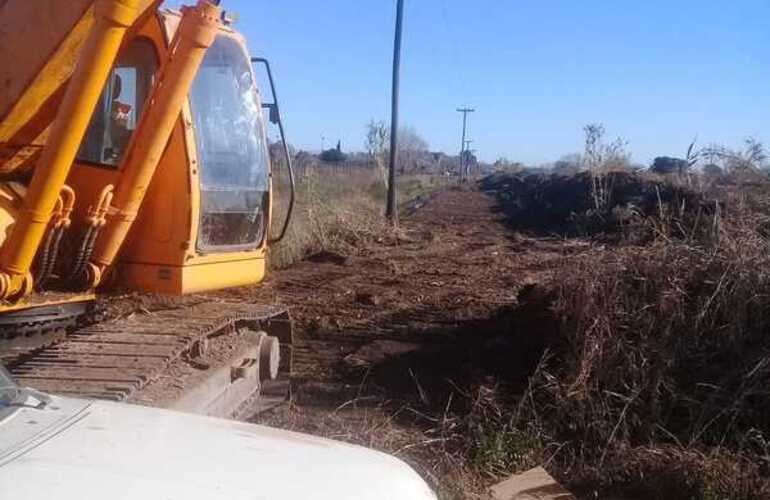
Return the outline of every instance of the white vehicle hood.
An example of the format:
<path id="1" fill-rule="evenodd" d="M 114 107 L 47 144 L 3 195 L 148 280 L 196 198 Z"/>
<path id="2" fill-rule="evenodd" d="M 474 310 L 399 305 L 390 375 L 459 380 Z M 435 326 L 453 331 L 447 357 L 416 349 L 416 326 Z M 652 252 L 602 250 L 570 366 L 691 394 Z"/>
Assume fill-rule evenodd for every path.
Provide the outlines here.
<path id="1" fill-rule="evenodd" d="M 360 447 L 257 425 L 129 405 L 54 397 L 54 401 L 43 409 L 23 408 L 0 421 L 0 498 L 18 500 L 124 500 L 219 500 L 260 499 L 283 500 L 327 499 L 332 500 L 427 500 L 436 498 L 423 480 L 406 464 L 391 456 Z"/>

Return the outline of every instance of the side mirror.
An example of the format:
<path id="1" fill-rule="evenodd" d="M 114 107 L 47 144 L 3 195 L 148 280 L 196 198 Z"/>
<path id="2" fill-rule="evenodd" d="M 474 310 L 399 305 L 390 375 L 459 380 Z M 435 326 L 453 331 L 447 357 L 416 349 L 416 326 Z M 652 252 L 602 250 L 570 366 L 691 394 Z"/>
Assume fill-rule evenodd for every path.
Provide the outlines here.
<path id="1" fill-rule="evenodd" d="M 274 103 L 262 103 L 262 107 L 269 110 L 269 119 L 272 124 L 276 125 L 281 122 L 279 111 L 277 105 Z"/>
<path id="2" fill-rule="evenodd" d="M 280 114 L 277 94 L 269 62 L 265 58 L 251 57 L 252 64 L 258 63 L 263 65 L 267 74 L 273 98 L 273 103 L 263 103 L 261 107 L 269 109 L 269 119 L 271 123 L 278 126 L 284 153 L 287 165 L 290 187 L 290 194 L 288 207 L 285 219 L 278 236 L 269 240 L 268 243 L 275 244 L 281 241 L 285 236 L 292 216 L 295 199 L 295 182 L 290 152 L 288 147 Z"/>
<path id="3" fill-rule="evenodd" d="M 265 58 L 253 57 L 251 59 L 252 64 L 261 64 L 267 74 L 271 92 L 274 102 L 270 103 L 262 103 L 263 108 L 268 109 L 269 115 L 269 119 L 271 123 L 277 125 L 281 123 L 280 113 L 277 99 L 275 86 L 269 62 Z"/>

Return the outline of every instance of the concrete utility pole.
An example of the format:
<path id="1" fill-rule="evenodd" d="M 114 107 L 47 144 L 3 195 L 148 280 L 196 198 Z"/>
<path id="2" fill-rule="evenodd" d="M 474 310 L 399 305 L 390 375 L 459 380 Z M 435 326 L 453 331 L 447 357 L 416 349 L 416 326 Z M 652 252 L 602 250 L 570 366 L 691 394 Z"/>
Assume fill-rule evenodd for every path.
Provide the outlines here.
<path id="1" fill-rule="evenodd" d="M 386 216 L 394 227 L 398 227 L 398 217 L 396 183 L 396 167 L 398 152 L 398 137 L 397 139 L 398 125 L 399 89 L 400 67 L 400 59 L 402 30 L 403 8 L 403 0 L 397 0 L 397 6 L 396 23 L 394 41 L 392 83 L 391 122 L 390 147 L 390 155 L 388 179 L 388 191 L 386 211 Z"/>
<path id="2" fill-rule="evenodd" d="M 470 144 L 474 142 L 474 140 L 468 139 L 465 142 L 465 147 L 463 157 L 465 165 L 465 176 L 467 180 L 470 176 L 471 167 L 470 160 L 470 156 L 475 151 L 470 148 Z"/>
<path id="3" fill-rule="evenodd" d="M 461 144 L 460 161 L 460 170 L 461 180 L 466 180 L 465 163 L 466 138 L 467 117 L 468 113 L 471 113 L 475 111 L 475 109 L 469 108 L 458 108 L 457 111 L 463 114 L 463 123 Z"/>

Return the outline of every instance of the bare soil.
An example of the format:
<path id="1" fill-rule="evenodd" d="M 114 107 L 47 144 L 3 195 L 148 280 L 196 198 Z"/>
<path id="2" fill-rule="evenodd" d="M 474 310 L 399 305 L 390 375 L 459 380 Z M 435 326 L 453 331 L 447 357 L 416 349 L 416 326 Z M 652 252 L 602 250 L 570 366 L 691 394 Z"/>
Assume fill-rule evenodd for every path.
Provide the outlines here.
<path id="1" fill-rule="evenodd" d="M 402 218 L 400 232 L 360 249 L 357 255 L 344 256 L 330 252 L 319 253 L 290 268 L 275 272 L 261 285 L 224 291 L 217 294 L 230 300 L 281 304 L 289 307 L 295 324 L 296 337 L 295 372 L 298 380 L 333 380 L 338 375 L 335 365 L 362 346 L 375 340 L 424 343 L 460 328 L 475 330 L 515 304 L 520 291 L 525 285 L 539 282 L 553 269 L 563 264 L 565 258 L 588 249 L 590 244 L 581 240 L 552 238 L 529 238 L 513 232 L 506 226 L 493 198 L 479 190 L 446 190 L 436 196 L 424 207 Z"/>
<path id="2" fill-rule="evenodd" d="M 526 325 L 512 325 L 511 313 L 526 289 L 546 278 L 552 270 L 567 264 L 570 258 L 591 248 L 584 240 L 523 236 L 510 229 L 491 195 L 471 188 L 446 190 L 432 197 L 425 205 L 402 218 L 399 231 L 366 245 L 353 256 L 322 252 L 287 269 L 275 272 L 260 286 L 235 289 L 217 293 L 219 297 L 257 303 L 277 303 L 288 307 L 295 322 L 294 393 L 293 404 L 280 410 L 252 417 L 253 421 L 347 440 L 389 451 L 413 464 L 425 477 L 451 497 L 463 497 L 482 490 L 493 479 L 475 476 L 448 437 L 435 435 L 436 413 L 447 419 L 460 400 L 452 395 L 485 377 L 502 375 L 513 384 L 523 384 L 539 356 L 537 342 L 523 348 L 508 341 L 512 328 L 527 329 Z M 538 322 L 530 334 L 535 339 L 549 334 L 538 330 L 548 323 Z"/>

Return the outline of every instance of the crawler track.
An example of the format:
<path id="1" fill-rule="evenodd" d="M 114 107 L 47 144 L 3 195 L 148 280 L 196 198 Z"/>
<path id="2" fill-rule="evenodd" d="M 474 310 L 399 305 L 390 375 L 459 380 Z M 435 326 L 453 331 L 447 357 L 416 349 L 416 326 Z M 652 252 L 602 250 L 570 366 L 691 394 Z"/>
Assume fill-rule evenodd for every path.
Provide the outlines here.
<path id="1" fill-rule="evenodd" d="M 291 356 L 291 327 L 287 312 L 281 307 L 246 304 L 223 301 L 207 302 L 152 312 L 134 314 L 75 331 L 62 342 L 37 352 L 11 367 L 11 371 L 21 384 L 54 393 L 119 401 L 137 401 L 160 405 L 177 397 L 197 382 L 200 374 L 222 362 L 238 348 L 239 332 L 245 329 L 252 331 L 267 331 L 279 337 L 282 345 L 281 372 L 289 372 Z"/>

